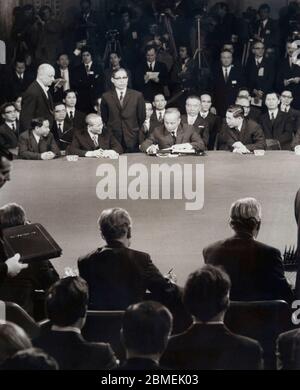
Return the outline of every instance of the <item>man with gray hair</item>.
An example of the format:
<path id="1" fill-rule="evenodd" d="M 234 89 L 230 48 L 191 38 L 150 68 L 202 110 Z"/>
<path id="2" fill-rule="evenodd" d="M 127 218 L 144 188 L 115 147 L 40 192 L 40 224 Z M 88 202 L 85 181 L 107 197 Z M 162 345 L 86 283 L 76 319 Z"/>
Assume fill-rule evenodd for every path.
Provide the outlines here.
<path id="1" fill-rule="evenodd" d="M 55 69 L 51 65 L 47 64 L 43 64 L 39 66 L 36 79 L 28 88 L 25 92 L 23 96 L 22 103 L 22 109 L 20 117 L 20 122 L 21 130 L 24 131 L 29 130 L 32 118 L 42 117 L 49 120 L 50 126 L 52 126 L 53 118 L 53 100 L 49 90 L 55 79 Z"/>
<path id="2" fill-rule="evenodd" d="M 149 290 L 152 294 L 153 299 L 162 303 L 167 304 L 177 298 L 177 287 L 164 277 L 152 262 L 149 254 L 131 249 L 130 250 L 131 239 L 132 220 L 127 211 L 121 208 L 105 209 L 101 214 L 98 223 L 102 238 L 106 241 L 106 245 L 78 259 L 79 275 L 88 282 L 90 295 L 89 308 L 96 310 L 124 310 L 131 304 L 139 302 L 144 299 L 146 291 Z"/>
<path id="3" fill-rule="evenodd" d="M 230 225 L 234 232 L 234 236 L 230 238 L 220 241 L 214 243 L 203 250 L 203 254 L 205 263 L 217 266 L 222 266 L 230 277 L 232 283 L 232 287 L 230 296 L 231 300 L 244 301 L 252 301 L 282 299 L 290 303 L 293 299 L 293 294 L 291 288 L 285 278 L 283 265 L 280 250 L 262 243 L 256 240 L 261 224 L 261 206 L 255 198 L 245 198 L 238 200 L 232 204 L 230 212 Z"/>
<path id="4" fill-rule="evenodd" d="M 176 108 L 170 108 L 166 110 L 164 118 L 164 123 L 160 126 L 156 128 L 142 144 L 140 148 L 142 152 L 149 154 L 155 154 L 160 149 L 171 148 L 174 152 L 187 151 L 203 152 L 205 149 L 204 143 L 201 137 L 195 130 L 193 126 L 181 123 L 181 116 L 179 110 Z"/>

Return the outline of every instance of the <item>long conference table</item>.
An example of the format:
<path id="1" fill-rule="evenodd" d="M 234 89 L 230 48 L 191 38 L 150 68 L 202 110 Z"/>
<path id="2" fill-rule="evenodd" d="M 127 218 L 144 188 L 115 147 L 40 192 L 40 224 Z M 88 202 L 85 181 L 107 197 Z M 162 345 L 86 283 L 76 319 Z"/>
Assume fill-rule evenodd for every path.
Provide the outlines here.
<path id="1" fill-rule="evenodd" d="M 281 151 L 269 151 L 264 156 L 242 155 L 225 152 L 209 152 L 204 156 L 189 156 L 166 158 L 152 157 L 141 154 L 124 155 L 121 160 L 114 160 L 81 158 L 77 161 L 69 161 L 64 157 L 51 161 L 34 161 L 14 160 L 11 179 L 1 190 L 1 205 L 11 202 L 16 202 L 24 207 L 31 222 L 39 222 L 47 229 L 63 249 L 63 256 L 52 261 L 62 276 L 65 267 L 76 267 L 78 257 L 85 254 L 103 244 L 97 225 L 97 219 L 104 208 L 121 207 L 127 209 L 133 219 L 132 240 L 132 248 L 150 253 L 154 262 L 164 274 L 172 268 L 180 284 L 184 283 L 189 273 L 203 264 L 202 248 L 217 240 L 230 236 L 232 232 L 228 224 L 230 205 L 238 198 L 250 196 L 257 198 L 261 202 L 263 210 L 262 223 L 259 240 L 275 246 L 283 252 L 285 245 L 296 245 L 297 230 L 294 215 L 294 200 L 296 192 L 300 186 L 300 157 L 291 152 Z M 132 199 L 136 195 L 132 188 L 151 196 L 164 188 L 153 189 L 156 184 L 151 173 L 164 164 L 171 167 L 178 173 L 171 176 L 171 199 Z M 195 185 L 197 180 L 200 199 L 202 188 L 204 195 L 203 209 L 198 210 L 186 210 L 187 198 L 183 195 L 189 184 Z M 173 199 L 172 187 L 180 188 L 183 180 L 182 188 L 183 199 Z M 116 199 L 100 199 L 109 190 L 113 193 L 116 189 Z M 105 180 L 111 184 L 114 188 L 105 186 Z M 168 185 L 167 180 L 159 185 L 163 187 Z M 125 195 L 130 186 L 131 196 Z M 204 172 L 204 189 L 202 183 L 202 172 Z"/>

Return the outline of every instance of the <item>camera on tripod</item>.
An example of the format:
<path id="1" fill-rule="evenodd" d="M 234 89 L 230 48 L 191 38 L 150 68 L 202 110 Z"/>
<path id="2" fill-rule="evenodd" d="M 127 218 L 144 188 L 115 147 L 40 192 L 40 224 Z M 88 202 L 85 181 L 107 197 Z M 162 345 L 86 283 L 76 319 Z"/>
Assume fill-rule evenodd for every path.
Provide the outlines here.
<path id="1" fill-rule="evenodd" d="M 105 35 L 106 40 L 111 42 L 114 41 L 118 40 L 118 38 L 120 34 L 118 30 L 114 29 L 112 30 L 108 30 Z"/>

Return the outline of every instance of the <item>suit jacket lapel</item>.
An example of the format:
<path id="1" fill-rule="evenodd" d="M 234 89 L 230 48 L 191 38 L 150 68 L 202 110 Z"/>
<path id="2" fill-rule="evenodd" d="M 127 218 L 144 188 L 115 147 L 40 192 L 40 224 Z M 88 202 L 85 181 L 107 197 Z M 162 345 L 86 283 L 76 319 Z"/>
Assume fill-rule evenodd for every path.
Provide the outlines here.
<path id="1" fill-rule="evenodd" d="M 48 89 L 48 94 L 47 94 L 49 98 L 48 99 L 44 91 L 37 81 L 36 84 L 41 91 L 43 98 L 45 102 L 46 103 L 50 113 L 52 114 L 53 110 L 53 103 L 51 95 Z"/>
<path id="2" fill-rule="evenodd" d="M 32 148 L 33 152 L 39 153 L 39 146 L 32 132 L 30 132 L 29 137 L 29 141 Z"/>
<path id="3" fill-rule="evenodd" d="M 112 96 L 115 101 L 117 105 L 120 110 L 122 109 L 118 96 L 117 91 L 116 93 L 116 89 L 113 89 L 111 93 L 112 93 Z"/>
<path id="4" fill-rule="evenodd" d="M 123 100 L 123 109 L 125 108 L 128 103 L 130 99 L 131 92 L 127 87 L 126 93 Z"/>
<path id="5" fill-rule="evenodd" d="M 183 139 L 184 135 L 183 126 L 180 124 L 177 130 L 176 143 L 176 144 L 180 144 L 183 143 Z"/>

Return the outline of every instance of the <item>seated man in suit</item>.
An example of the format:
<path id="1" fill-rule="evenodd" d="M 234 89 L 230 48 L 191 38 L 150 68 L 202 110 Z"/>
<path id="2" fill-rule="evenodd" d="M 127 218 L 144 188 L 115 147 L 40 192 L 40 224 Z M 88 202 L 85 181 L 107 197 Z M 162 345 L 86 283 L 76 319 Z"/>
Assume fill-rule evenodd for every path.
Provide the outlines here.
<path id="1" fill-rule="evenodd" d="M 1 115 L 5 123 L 0 126 L 0 145 L 6 149 L 12 149 L 17 147 L 19 134 L 19 123 L 17 120 L 17 114 L 16 109 L 14 103 L 10 102 L 2 105 L 0 108 Z"/>
<path id="2" fill-rule="evenodd" d="M 239 90 L 237 97 L 237 99 L 240 98 L 246 98 L 249 102 L 249 106 L 250 108 L 248 113 L 245 112 L 245 117 L 259 123 L 259 119 L 262 113 L 261 109 L 252 105 L 251 106 L 252 99 L 250 93 L 248 89 L 243 88 Z"/>
<path id="3" fill-rule="evenodd" d="M 206 266 L 194 272 L 189 276 L 184 289 L 183 300 L 186 307 L 193 317 L 194 322 L 191 327 L 184 332 L 171 337 L 168 344 L 166 351 L 162 358 L 161 363 L 167 367 L 172 369 L 207 370 L 257 370 L 262 369 L 262 350 L 258 342 L 245 337 L 234 334 L 224 325 L 224 318 L 230 302 L 229 297 L 231 284 L 229 276 L 220 268 L 211 266 Z"/>
<path id="4" fill-rule="evenodd" d="M 216 139 L 217 134 L 220 132 L 221 126 L 221 118 L 211 111 L 212 107 L 212 99 L 211 95 L 207 93 L 203 93 L 200 97 L 200 101 L 201 105 L 199 114 L 202 120 L 208 127 L 209 138 L 207 148 L 208 146 L 208 150 L 214 150 Z"/>
<path id="5" fill-rule="evenodd" d="M 292 143 L 292 149 L 294 149 L 296 145 L 300 145 L 300 111 L 293 108 L 291 105 L 293 101 L 293 95 L 291 91 L 289 90 L 283 90 L 280 96 L 280 102 L 281 100 L 280 109 L 281 111 L 287 113 L 290 117 L 292 121 L 293 125 L 294 135 L 295 135 L 294 139 Z"/>
<path id="6" fill-rule="evenodd" d="M 48 291 L 46 301 L 46 310 L 51 326 L 50 330 L 45 330 L 38 338 L 34 340 L 34 345 L 42 349 L 54 358 L 58 363 L 60 370 L 105 370 L 116 368 L 117 364 L 116 358 L 109 344 L 101 343 L 88 342 L 82 337 L 81 332 L 86 320 L 88 300 L 89 296 L 87 283 L 81 277 L 67 277 L 55 283 Z"/>
<path id="7" fill-rule="evenodd" d="M 5 360 L 4 364 L 0 366 L 0 370 L 7 370 L 20 371 L 18 370 L 27 371 L 37 370 L 50 371 L 59 370 L 58 364 L 55 359 L 50 356 L 40 349 L 36 348 L 29 348 L 17 352 L 10 358 Z"/>
<path id="8" fill-rule="evenodd" d="M 162 94 L 158 94 L 154 96 L 153 104 L 154 110 L 154 111 L 151 118 L 151 121 L 154 128 L 160 126 L 163 122 L 166 109 L 167 102 L 164 95 Z"/>
<path id="9" fill-rule="evenodd" d="M 200 135 L 204 143 L 206 149 L 207 149 L 209 138 L 209 129 L 207 124 L 204 119 L 200 116 L 201 106 L 201 101 L 198 96 L 192 95 L 187 98 L 185 106 L 186 110 L 186 115 L 181 115 L 181 123 L 193 126 L 195 131 Z"/>
<path id="10" fill-rule="evenodd" d="M 98 221 L 101 234 L 107 244 L 103 247 L 96 250 L 78 259 L 79 275 L 88 282 L 90 295 L 89 308 L 95 310 L 124 310 L 131 304 L 144 300 L 145 294 L 148 289 L 152 293 L 153 299 L 165 304 L 171 304 L 178 299 L 178 292 L 177 287 L 168 281 L 160 272 L 153 263 L 149 254 L 131 249 L 130 250 L 132 221 L 130 216 L 126 210 L 119 208 L 108 209 L 103 211 Z"/>
<path id="11" fill-rule="evenodd" d="M 281 334 L 279 336 L 277 340 L 277 370 L 300 370 L 300 333 L 299 329 L 294 329 Z"/>
<path id="12" fill-rule="evenodd" d="M 196 133 L 193 127 L 181 123 L 181 118 L 179 110 L 175 108 L 170 108 L 166 110 L 163 125 L 155 129 L 143 143 L 141 146 L 141 151 L 150 154 L 155 154 L 160 149 L 171 148 L 175 151 L 183 150 L 201 152 L 205 150 L 205 146 L 200 135 Z"/>
<path id="13" fill-rule="evenodd" d="M 244 108 L 238 105 L 234 105 L 229 107 L 226 113 L 226 124 L 224 124 L 218 139 L 218 146 L 220 150 L 228 150 L 235 153 L 244 154 L 250 153 L 257 149 L 265 149 L 266 145 L 263 132 L 260 126 L 255 122 L 244 118 Z"/>
<path id="14" fill-rule="evenodd" d="M 261 224 L 261 206 L 255 198 L 245 198 L 237 201 L 231 206 L 230 215 L 230 225 L 235 233 L 233 237 L 222 241 L 219 241 L 205 248 L 203 252 L 205 263 L 217 266 L 222 266 L 229 275 L 231 279 L 232 287 L 230 296 L 231 300 L 243 301 L 269 300 L 280 299 L 290 302 L 293 300 L 293 293 L 285 277 L 283 265 L 280 251 L 256 240 Z"/>
<path id="15" fill-rule="evenodd" d="M 66 109 L 66 116 L 65 120 L 69 127 L 72 127 L 76 129 L 81 129 L 84 127 L 85 123 L 85 116 L 87 116 L 76 108 L 77 102 L 77 93 L 73 90 L 69 89 L 69 90 L 64 91 L 63 100 L 64 105 L 65 103 Z"/>
<path id="16" fill-rule="evenodd" d="M 275 149 L 290 150 L 292 145 L 293 135 L 294 131 L 293 126 L 293 122 L 288 114 L 279 110 L 279 106 L 280 102 L 279 97 L 275 92 L 266 93 L 265 104 L 267 107 L 267 112 L 261 115 L 260 120 L 260 125 L 262 126 L 265 136 L 268 149 Z M 278 145 L 276 148 L 276 144 Z"/>
<path id="17" fill-rule="evenodd" d="M 160 369 L 159 362 L 161 357 L 167 346 L 168 340 L 172 330 L 172 315 L 169 310 L 158 302 L 150 301 L 140 302 L 142 303 L 133 304 L 127 308 L 123 318 L 123 325 L 121 331 L 121 339 L 126 351 L 126 360 L 119 370 L 156 370 Z M 144 328 L 143 332 L 139 331 Z"/>
<path id="18" fill-rule="evenodd" d="M 86 118 L 86 128 L 75 132 L 73 138 L 72 142 L 67 149 L 67 154 L 72 155 L 77 155 L 81 157 L 110 158 L 117 158 L 123 151 L 121 146 L 114 136 L 103 125 L 102 118 L 96 114 L 89 114 Z"/>
<path id="19" fill-rule="evenodd" d="M 55 139 L 55 140 L 61 151 L 65 151 L 67 147 L 71 144 L 73 137 L 74 129 L 71 123 L 66 121 L 66 117 L 67 113 L 66 110 L 66 106 L 62 103 L 55 103 L 54 106 L 54 120 L 53 125 L 51 131 Z"/>
<path id="20" fill-rule="evenodd" d="M 19 138 L 19 156 L 21 159 L 36 160 L 51 160 L 61 155 L 60 149 L 58 147 L 55 141 L 54 137 L 50 131 L 50 127 L 48 119 L 43 118 L 36 118 L 31 120 L 31 129 L 22 133 Z"/>
<path id="21" fill-rule="evenodd" d="M 144 123 L 141 129 L 140 128 L 139 143 L 141 145 L 149 135 L 150 134 L 152 133 L 155 127 L 153 125 L 153 121 L 151 121 L 151 118 L 153 114 L 153 108 L 152 103 L 146 101 L 145 104 L 146 118 Z"/>

